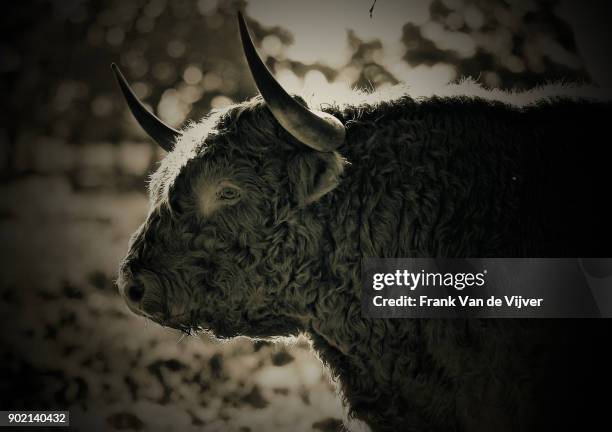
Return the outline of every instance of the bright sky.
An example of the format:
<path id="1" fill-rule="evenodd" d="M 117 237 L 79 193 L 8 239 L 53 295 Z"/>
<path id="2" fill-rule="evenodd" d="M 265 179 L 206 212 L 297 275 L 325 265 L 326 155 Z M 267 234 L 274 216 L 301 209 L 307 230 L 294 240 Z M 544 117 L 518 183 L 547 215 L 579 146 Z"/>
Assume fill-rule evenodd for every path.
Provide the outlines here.
<path id="1" fill-rule="evenodd" d="M 337 0 L 333 1 L 323 0 L 252 0 L 247 7 L 247 13 L 263 24 L 269 26 L 278 25 L 288 29 L 295 34 L 295 43 L 289 48 L 287 55 L 291 58 L 309 63 L 319 60 L 333 67 L 342 66 L 348 59 L 347 31 L 352 28 L 359 37 L 366 40 L 380 39 L 387 48 L 397 48 L 403 25 L 408 22 L 422 24 L 429 19 L 429 1 L 410 1 L 382 0 L 375 6 L 372 20 L 368 15 L 373 0 Z"/>
<path id="2" fill-rule="evenodd" d="M 346 64 L 350 54 L 347 35 L 348 30 L 353 30 L 358 37 L 366 41 L 377 39 L 384 43 L 381 63 L 399 79 L 422 90 L 438 87 L 455 78 L 453 68 L 443 65 L 411 67 L 401 59 L 406 49 L 400 41 L 403 25 L 409 22 L 421 25 L 429 21 L 429 8 L 431 0 L 410 1 L 394 0 L 379 0 L 374 9 L 372 18 L 368 15 L 373 0 L 251 0 L 245 12 L 265 26 L 280 26 L 292 32 L 295 38 L 294 42 L 284 54 L 290 59 L 310 63 L 319 61 L 336 69 Z M 290 91 L 320 89 L 325 83 L 322 74 L 307 75 L 305 82 L 295 77 L 291 71 L 277 72 L 277 78 Z M 348 84 L 337 82 L 336 85 Z"/>

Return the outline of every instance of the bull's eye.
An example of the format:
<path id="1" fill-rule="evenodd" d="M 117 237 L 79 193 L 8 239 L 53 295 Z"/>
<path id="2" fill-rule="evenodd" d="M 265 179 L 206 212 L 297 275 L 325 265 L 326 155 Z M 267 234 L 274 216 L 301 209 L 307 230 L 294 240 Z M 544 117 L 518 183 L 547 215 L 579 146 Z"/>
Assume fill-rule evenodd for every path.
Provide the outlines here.
<path id="1" fill-rule="evenodd" d="M 225 186 L 220 189 L 217 193 L 217 198 L 224 201 L 234 201 L 240 198 L 240 192 L 237 188 Z"/>
<path id="2" fill-rule="evenodd" d="M 223 207 L 231 206 L 240 202 L 241 198 L 246 195 L 242 189 L 228 180 L 222 180 L 216 183 L 204 180 L 200 183 L 196 192 L 198 199 L 198 204 L 201 214 L 206 217 L 210 216 L 218 210 Z"/>

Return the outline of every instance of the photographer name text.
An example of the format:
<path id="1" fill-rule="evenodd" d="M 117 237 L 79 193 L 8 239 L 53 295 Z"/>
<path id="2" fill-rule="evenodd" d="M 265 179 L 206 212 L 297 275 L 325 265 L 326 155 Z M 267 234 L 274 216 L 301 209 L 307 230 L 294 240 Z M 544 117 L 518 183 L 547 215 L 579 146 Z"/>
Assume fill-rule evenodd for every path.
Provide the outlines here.
<path id="1" fill-rule="evenodd" d="M 398 297 L 387 298 L 382 295 L 373 295 L 372 302 L 375 307 L 421 307 L 446 308 L 467 307 L 477 308 L 486 307 L 507 307 L 519 309 L 542 307 L 544 298 L 527 298 L 520 295 L 508 295 L 498 296 L 492 295 L 486 298 L 467 295 L 436 297 L 425 295 L 402 295 Z M 486 285 L 487 269 L 481 272 L 451 273 L 429 272 L 422 270 L 418 272 L 411 272 L 407 270 L 399 270 L 389 273 L 374 273 L 372 280 L 372 290 L 381 291 L 389 287 L 402 287 L 412 292 L 420 288 L 435 287 L 453 289 L 457 291 L 462 291 L 467 288 L 478 288 Z"/>

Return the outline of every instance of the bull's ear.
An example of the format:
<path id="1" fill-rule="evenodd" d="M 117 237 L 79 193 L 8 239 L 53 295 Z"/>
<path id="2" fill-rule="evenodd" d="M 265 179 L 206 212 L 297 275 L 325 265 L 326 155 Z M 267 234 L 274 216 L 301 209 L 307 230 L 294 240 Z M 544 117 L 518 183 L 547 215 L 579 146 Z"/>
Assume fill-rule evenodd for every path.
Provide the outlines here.
<path id="1" fill-rule="evenodd" d="M 292 157 L 288 164 L 288 175 L 290 183 L 290 192 L 294 201 L 300 206 L 304 206 L 317 201 L 326 194 L 332 191 L 339 185 L 345 162 L 343 158 L 336 152 L 319 152 L 307 151 L 298 153 Z"/>

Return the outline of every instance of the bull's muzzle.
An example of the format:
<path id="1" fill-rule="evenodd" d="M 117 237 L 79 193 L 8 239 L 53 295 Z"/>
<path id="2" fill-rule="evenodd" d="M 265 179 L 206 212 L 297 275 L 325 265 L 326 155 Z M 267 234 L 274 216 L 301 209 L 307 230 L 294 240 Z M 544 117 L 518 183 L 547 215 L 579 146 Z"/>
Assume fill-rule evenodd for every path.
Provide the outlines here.
<path id="1" fill-rule="evenodd" d="M 134 276 L 130 273 L 127 274 L 123 273 L 119 279 L 117 284 L 119 292 L 131 311 L 139 315 L 152 319 L 156 321 L 160 321 L 164 319 L 165 315 L 159 306 L 159 301 L 151 301 L 152 298 L 159 300 L 160 294 L 152 291 L 158 289 L 150 284 L 145 284 L 144 280 Z"/>

